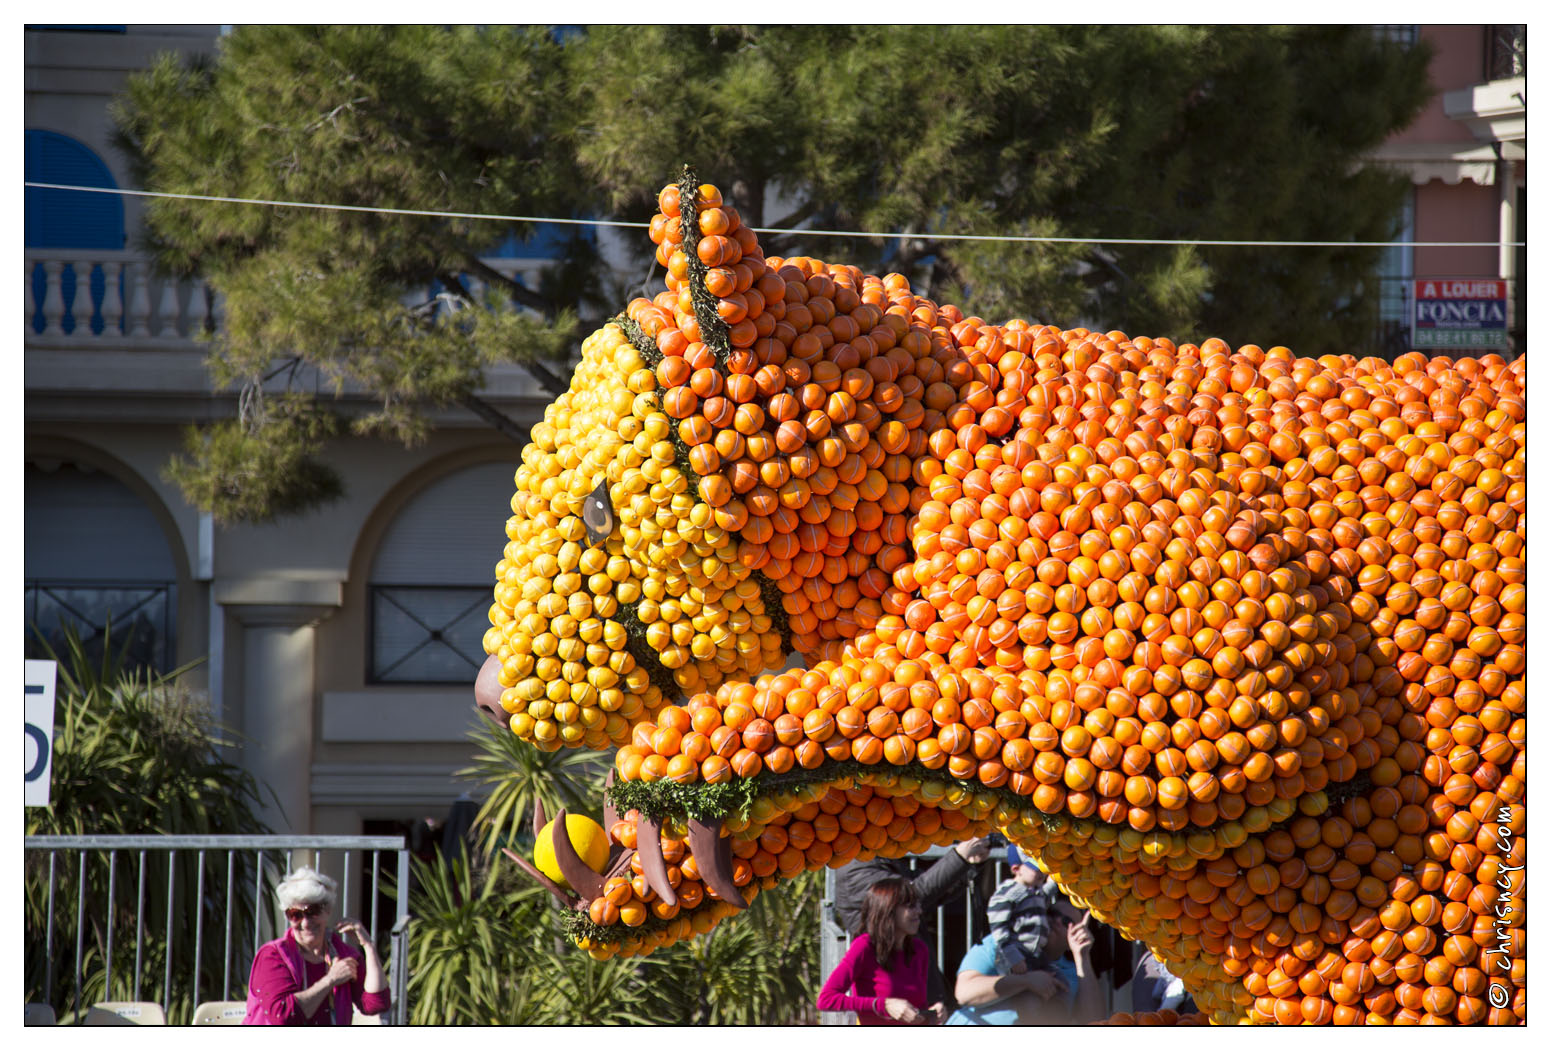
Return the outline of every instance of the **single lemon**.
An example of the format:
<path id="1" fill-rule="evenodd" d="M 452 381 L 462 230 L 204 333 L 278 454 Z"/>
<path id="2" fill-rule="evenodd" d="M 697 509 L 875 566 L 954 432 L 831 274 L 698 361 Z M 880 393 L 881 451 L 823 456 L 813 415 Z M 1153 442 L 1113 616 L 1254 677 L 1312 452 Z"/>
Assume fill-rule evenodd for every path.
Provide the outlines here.
<path id="1" fill-rule="evenodd" d="M 605 867 L 609 856 L 609 844 L 604 829 L 589 817 L 578 814 L 567 814 L 566 831 L 575 852 L 590 869 L 600 874 Z M 548 877 L 569 888 L 556 862 L 552 836 L 555 822 L 551 821 L 541 829 L 536 838 L 534 853 L 534 865 Z"/>

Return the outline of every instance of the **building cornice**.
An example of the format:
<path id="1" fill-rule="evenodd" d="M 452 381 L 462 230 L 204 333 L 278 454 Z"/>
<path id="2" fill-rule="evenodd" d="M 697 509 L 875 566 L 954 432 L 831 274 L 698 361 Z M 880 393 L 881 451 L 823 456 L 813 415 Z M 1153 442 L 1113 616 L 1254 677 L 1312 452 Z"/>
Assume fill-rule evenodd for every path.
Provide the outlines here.
<path id="1" fill-rule="evenodd" d="M 1493 81 L 1446 93 L 1442 97 L 1445 115 L 1467 126 L 1481 142 L 1524 143 L 1526 139 L 1526 81 L 1524 76 Z"/>

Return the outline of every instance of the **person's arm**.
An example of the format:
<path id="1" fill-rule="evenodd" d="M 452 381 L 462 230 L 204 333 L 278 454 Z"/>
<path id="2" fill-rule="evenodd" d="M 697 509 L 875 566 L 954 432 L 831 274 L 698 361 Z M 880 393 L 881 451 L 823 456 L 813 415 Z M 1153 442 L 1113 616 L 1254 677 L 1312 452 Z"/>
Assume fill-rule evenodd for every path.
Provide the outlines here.
<path id="1" fill-rule="evenodd" d="M 1063 984 L 1046 970 L 1029 971 L 1021 974 L 991 975 L 972 970 L 961 970 L 956 979 L 955 998 L 960 1005 L 978 1007 L 994 1004 L 1021 993 L 1029 992 L 1046 999 L 1059 989 Z"/>
<path id="2" fill-rule="evenodd" d="M 352 986 L 352 1002 L 364 1014 L 374 1015 L 383 1013 L 391 1007 L 391 996 L 387 988 L 387 982 L 375 944 L 362 924 L 353 920 L 345 920 L 338 926 L 338 933 L 342 938 L 348 936 L 353 938 L 362 956 L 360 972 Z"/>
<path id="3" fill-rule="evenodd" d="M 923 911 L 933 910 L 961 884 L 970 871 L 971 864 L 959 848 L 967 845 L 960 844 L 947 852 L 930 867 L 918 875 L 912 882 Z"/>
<path id="4" fill-rule="evenodd" d="M 268 1016 L 276 1024 L 287 1025 L 297 1016 L 312 1017 L 337 985 L 355 980 L 358 970 L 355 960 L 331 956 L 329 968 L 324 977 L 306 988 L 299 988 L 289 969 L 281 958 L 279 949 L 271 945 L 262 947 L 255 960 L 250 977 L 250 986 L 264 1002 Z"/>
<path id="5" fill-rule="evenodd" d="M 854 940 L 843 958 L 826 980 L 817 1000 L 817 1006 L 820 1011 L 840 1012 L 853 1011 L 883 1015 L 881 997 L 855 995 L 851 992 L 855 983 L 857 964 L 863 952 L 869 950 L 870 944 L 864 935 Z"/>
<path id="6" fill-rule="evenodd" d="M 1090 928 L 1091 913 L 1085 913 L 1081 922 L 1068 927 L 1068 945 L 1076 967 L 1077 979 L 1077 995 L 1072 1006 L 1071 1016 L 1074 1023 L 1082 1023 L 1098 1020 L 1106 1016 L 1103 992 L 1094 972 L 1091 956 L 1094 936 Z"/>

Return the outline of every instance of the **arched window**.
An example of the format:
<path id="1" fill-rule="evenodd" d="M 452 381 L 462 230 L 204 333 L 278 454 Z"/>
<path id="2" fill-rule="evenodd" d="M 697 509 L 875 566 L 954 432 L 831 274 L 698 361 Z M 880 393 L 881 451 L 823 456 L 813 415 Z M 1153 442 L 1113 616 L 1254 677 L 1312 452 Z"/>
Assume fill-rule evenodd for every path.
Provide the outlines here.
<path id="1" fill-rule="evenodd" d="M 470 683 L 485 660 L 481 639 L 489 626 L 488 611 L 493 600 L 494 568 L 502 556 L 507 503 L 513 491 L 513 463 L 492 463 L 463 468 L 423 488 L 399 513 L 383 537 L 368 574 L 369 634 L 367 681 L 373 683 Z"/>
<path id="2" fill-rule="evenodd" d="M 25 246 L 31 248 L 124 250 L 125 244 L 124 208 L 120 196 L 29 187 L 25 188 Z M 118 186 L 106 164 L 88 147 L 73 138 L 47 130 L 27 129 L 25 133 L 25 181 L 113 188 Z"/>
<path id="3" fill-rule="evenodd" d="M 126 244 L 123 200 L 117 195 L 37 188 L 25 187 L 24 227 L 25 248 L 67 252 L 122 251 Z M 106 164 L 88 147 L 73 138 L 43 129 L 25 130 L 25 181 L 112 188 L 118 186 Z M 104 322 L 98 313 L 104 294 L 105 277 L 100 267 L 90 267 L 89 303 L 78 304 L 76 313 L 91 317 L 92 332 L 100 334 Z M 41 333 L 46 326 L 42 310 L 47 282 L 44 266 L 40 262 L 31 269 L 34 310 L 32 331 Z M 73 301 L 79 263 L 73 262 L 61 272 L 61 289 L 67 303 Z M 67 333 L 74 330 L 77 320 L 73 313 L 62 320 Z"/>
<path id="4" fill-rule="evenodd" d="M 169 671 L 175 658 L 176 592 L 177 571 L 162 528 L 150 509 L 126 485 L 105 473 L 80 464 L 37 461 L 26 464 L 24 548 L 26 652 L 41 655 L 37 632 L 59 653 L 72 626 L 91 653 L 100 652 L 105 630 L 111 622 L 111 645 L 115 652 L 127 639 L 129 664 Z"/>

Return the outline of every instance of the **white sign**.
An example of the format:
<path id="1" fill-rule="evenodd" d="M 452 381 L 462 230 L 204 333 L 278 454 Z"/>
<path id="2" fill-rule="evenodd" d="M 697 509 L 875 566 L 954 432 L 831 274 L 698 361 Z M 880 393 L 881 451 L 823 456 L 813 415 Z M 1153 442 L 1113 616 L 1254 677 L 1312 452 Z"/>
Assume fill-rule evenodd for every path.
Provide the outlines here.
<path id="1" fill-rule="evenodd" d="M 49 802 L 56 681 L 56 662 L 43 660 L 25 660 L 25 727 L 25 806 L 48 806 Z"/>

